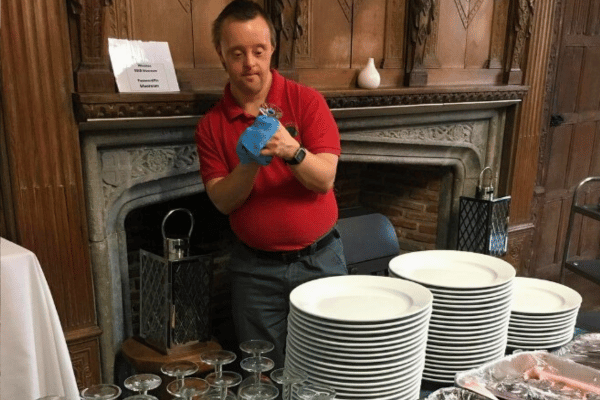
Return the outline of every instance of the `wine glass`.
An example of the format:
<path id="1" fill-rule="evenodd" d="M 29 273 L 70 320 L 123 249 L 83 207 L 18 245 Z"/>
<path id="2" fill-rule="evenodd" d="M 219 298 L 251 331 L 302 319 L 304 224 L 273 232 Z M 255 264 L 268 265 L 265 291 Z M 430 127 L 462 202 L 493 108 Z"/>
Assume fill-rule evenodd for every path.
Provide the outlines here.
<path id="1" fill-rule="evenodd" d="M 254 377 L 253 379 L 246 380 L 244 385 L 239 387 L 238 396 L 243 399 L 262 400 L 270 400 L 275 398 L 279 395 L 279 390 L 268 379 L 266 383 L 262 377 L 262 373 L 271 370 L 274 366 L 274 362 L 270 358 L 264 357 L 260 356 L 246 358 L 240 363 L 241 367 L 245 370 L 252 373 Z"/>
<path id="2" fill-rule="evenodd" d="M 308 384 L 300 387 L 297 392 L 298 397 L 303 400 L 330 400 L 335 399 L 336 392 L 333 388 L 325 385 L 315 384 Z"/>
<path id="3" fill-rule="evenodd" d="M 214 366 L 215 371 L 206 376 L 206 380 L 210 385 L 216 389 L 216 393 L 210 393 L 208 397 L 212 399 L 216 399 L 225 400 L 231 398 L 235 399 L 234 395 L 228 393 L 228 388 L 238 385 L 242 380 L 241 374 L 233 372 L 223 372 L 223 366 L 232 362 L 237 358 L 236 354 L 230 351 L 222 350 L 215 350 L 201 354 L 201 360 L 206 364 Z"/>
<path id="4" fill-rule="evenodd" d="M 195 363 L 191 361 L 185 360 L 175 361 L 165 364 L 161 366 L 161 372 L 167 376 L 174 377 L 178 380 L 184 380 L 186 376 L 192 375 L 199 370 L 199 366 Z"/>
<path id="5" fill-rule="evenodd" d="M 166 388 L 168 393 L 178 398 L 182 398 L 188 400 L 190 400 L 194 397 L 203 395 L 209 391 L 210 387 L 209 383 L 205 380 L 200 378 L 194 377 L 184 379 L 178 379 L 173 381 L 168 384 Z"/>
<path id="6" fill-rule="evenodd" d="M 128 389 L 137 392 L 142 392 L 139 394 L 147 394 L 147 390 L 152 390 L 160 386 L 163 380 L 157 375 L 153 374 L 137 374 L 132 376 L 131 376 L 124 381 L 124 386 Z"/>
<path id="7" fill-rule="evenodd" d="M 152 395 L 144 394 L 136 394 L 123 399 L 126 400 L 158 400 L 158 398 Z"/>
<path id="8" fill-rule="evenodd" d="M 287 367 L 275 370 L 271 372 L 270 376 L 272 380 L 282 385 L 283 393 L 283 400 L 291 400 L 291 394 L 293 390 L 294 385 L 297 384 L 302 383 L 308 379 L 308 374 L 304 371 L 298 368 Z"/>
<path id="9" fill-rule="evenodd" d="M 249 354 L 254 357 L 262 357 L 262 355 L 271 351 L 274 349 L 274 344 L 268 341 L 253 339 L 254 340 L 243 341 L 239 346 L 242 351 Z M 245 386 L 253 383 L 256 378 L 254 374 L 244 379 L 240 386 L 240 389 Z M 265 383 L 272 384 L 271 380 L 265 375 L 261 375 L 261 377 Z"/>
<path id="10" fill-rule="evenodd" d="M 121 389 L 117 386 L 113 384 L 97 384 L 84 389 L 80 392 L 83 400 L 114 400 L 118 398 L 122 393 Z"/>

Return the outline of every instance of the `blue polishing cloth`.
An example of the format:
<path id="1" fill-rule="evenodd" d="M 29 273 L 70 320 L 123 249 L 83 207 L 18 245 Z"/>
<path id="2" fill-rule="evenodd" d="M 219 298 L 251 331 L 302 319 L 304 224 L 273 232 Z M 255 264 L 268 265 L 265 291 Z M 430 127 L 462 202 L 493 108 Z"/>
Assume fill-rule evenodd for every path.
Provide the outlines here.
<path id="1" fill-rule="evenodd" d="M 239 139 L 236 151 L 242 163 L 253 161 L 257 162 L 262 165 L 268 165 L 273 157 L 270 156 L 264 156 L 260 154 L 260 152 L 275 133 L 279 127 L 279 121 L 275 118 L 262 115 L 259 115 L 251 126 L 247 128 Z"/>

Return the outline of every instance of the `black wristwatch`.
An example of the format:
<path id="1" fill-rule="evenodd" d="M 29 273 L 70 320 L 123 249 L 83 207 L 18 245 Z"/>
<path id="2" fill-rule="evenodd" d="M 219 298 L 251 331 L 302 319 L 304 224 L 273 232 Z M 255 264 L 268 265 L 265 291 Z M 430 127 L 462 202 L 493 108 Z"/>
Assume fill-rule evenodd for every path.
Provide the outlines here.
<path id="1" fill-rule="evenodd" d="M 285 159 L 285 162 L 290 165 L 296 165 L 302 162 L 304 159 L 306 155 L 307 151 L 304 147 L 300 146 L 297 150 L 294 155 L 291 159 Z"/>

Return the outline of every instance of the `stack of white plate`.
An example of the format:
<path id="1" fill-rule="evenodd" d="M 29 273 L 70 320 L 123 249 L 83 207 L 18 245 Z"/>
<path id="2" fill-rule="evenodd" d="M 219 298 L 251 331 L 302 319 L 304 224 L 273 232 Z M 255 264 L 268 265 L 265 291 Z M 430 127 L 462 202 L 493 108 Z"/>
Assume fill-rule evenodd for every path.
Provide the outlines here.
<path id="1" fill-rule="evenodd" d="M 414 252 L 401 255 L 391 260 L 389 266 L 390 276 L 405 279 L 419 283 L 428 288 L 434 296 L 432 315 L 430 321 L 423 379 L 434 382 L 453 383 L 456 373 L 472 369 L 489 362 L 503 357 L 505 353 L 512 295 L 512 285 L 516 272 L 509 263 L 497 258 L 481 254 L 460 251 L 444 250 L 431 250 Z"/>
<path id="2" fill-rule="evenodd" d="M 322 278 L 302 284 L 291 292 L 285 366 L 303 369 L 309 373 L 308 383 L 329 385 L 337 391 L 336 399 L 376 399 L 380 400 L 403 399 L 412 400 L 419 397 L 425 353 L 428 324 L 431 313 L 433 296 L 426 288 L 416 283 L 378 276 L 351 275 Z"/>
<path id="3" fill-rule="evenodd" d="M 534 278 L 516 277 L 514 285 L 514 297 L 511 312 L 508 334 L 508 347 L 515 349 L 529 350 L 548 349 L 559 347 L 567 343 L 573 338 L 577 316 L 582 300 L 581 295 L 571 288 L 555 282 Z"/>

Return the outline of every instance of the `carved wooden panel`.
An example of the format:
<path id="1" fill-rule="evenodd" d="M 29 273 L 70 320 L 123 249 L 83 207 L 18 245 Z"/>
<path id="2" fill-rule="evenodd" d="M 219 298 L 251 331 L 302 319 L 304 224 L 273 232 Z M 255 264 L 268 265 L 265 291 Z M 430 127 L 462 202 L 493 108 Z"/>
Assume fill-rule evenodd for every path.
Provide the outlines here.
<path id="1" fill-rule="evenodd" d="M 99 344 L 97 339 L 80 343 L 69 345 L 69 350 L 78 388 L 82 389 L 102 382 L 100 375 L 99 364 L 100 366 Z"/>

